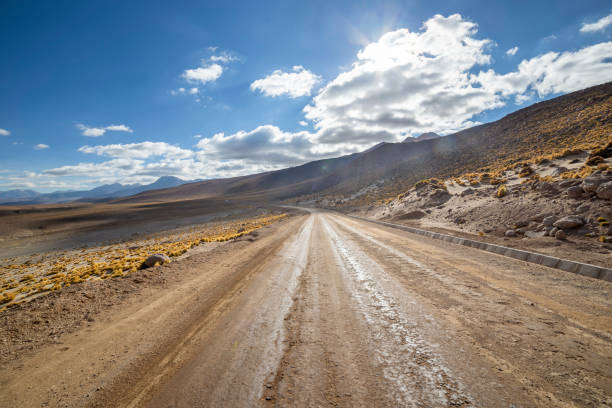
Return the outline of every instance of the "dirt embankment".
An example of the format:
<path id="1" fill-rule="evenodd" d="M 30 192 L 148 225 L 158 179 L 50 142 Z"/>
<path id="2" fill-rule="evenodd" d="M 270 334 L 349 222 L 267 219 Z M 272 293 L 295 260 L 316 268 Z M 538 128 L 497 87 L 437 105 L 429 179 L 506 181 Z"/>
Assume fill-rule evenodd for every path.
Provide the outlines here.
<path id="1" fill-rule="evenodd" d="M 492 179 L 483 177 L 472 182 L 451 180 L 432 184 L 423 183 L 388 203 L 357 211 L 361 215 L 492 243 L 536 252 L 590 264 L 612 267 L 612 205 L 607 195 L 596 193 L 598 186 L 609 185 L 612 189 L 612 170 L 595 171 L 586 178 L 564 179 L 556 177 L 564 171 L 576 171 L 584 167 L 589 155 L 585 152 L 572 156 L 530 165 L 528 172 L 524 166 L 504 173 L 505 182 L 501 184 L 491 184 Z M 562 218 L 572 216 L 576 222 L 563 224 Z M 602 167 L 612 163 L 612 157 L 598 163 Z M 560 228 L 562 233 L 555 235 Z"/>

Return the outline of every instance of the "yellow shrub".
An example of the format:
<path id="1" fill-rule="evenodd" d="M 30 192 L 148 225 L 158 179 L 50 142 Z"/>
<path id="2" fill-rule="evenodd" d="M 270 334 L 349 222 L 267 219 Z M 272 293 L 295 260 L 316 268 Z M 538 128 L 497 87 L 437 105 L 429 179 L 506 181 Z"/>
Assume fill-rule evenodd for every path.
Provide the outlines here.
<path id="1" fill-rule="evenodd" d="M 503 185 L 503 184 L 499 186 L 497 192 L 497 197 L 500 198 L 501 198 L 507 195 L 507 190 L 506 185 Z"/>

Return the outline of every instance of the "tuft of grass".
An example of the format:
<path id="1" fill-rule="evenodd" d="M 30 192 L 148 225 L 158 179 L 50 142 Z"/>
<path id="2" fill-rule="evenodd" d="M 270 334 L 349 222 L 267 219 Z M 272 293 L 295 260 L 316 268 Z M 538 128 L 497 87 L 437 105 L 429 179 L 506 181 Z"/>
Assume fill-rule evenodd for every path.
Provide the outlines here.
<path id="1" fill-rule="evenodd" d="M 506 185 L 503 185 L 503 184 L 498 187 L 497 194 L 496 194 L 498 198 L 501 198 L 507 195 L 508 192 L 507 189 Z"/>

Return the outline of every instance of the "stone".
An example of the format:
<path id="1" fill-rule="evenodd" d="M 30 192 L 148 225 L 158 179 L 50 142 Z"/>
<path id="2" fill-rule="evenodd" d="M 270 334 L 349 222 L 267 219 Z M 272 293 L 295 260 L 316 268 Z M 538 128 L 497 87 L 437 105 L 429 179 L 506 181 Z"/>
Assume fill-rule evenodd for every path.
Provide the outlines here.
<path id="1" fill-rule="evenodd" d="M 579 227 L 583 225 L 584 221 L 582 217 L 575 215 L 571 215 L 562 218 L 556 221 L 553 225 L 561 229 L 570 229 Z"/>
<path id="2" fill-rule="evenodd" d="M 526 231 L 524 235 L 530 238 L 535 238 L 544 237 L 546 234 L 546 232 L 544 231 L 537 232 L 535 231 Z"/>
<path id="3" fill-rule="evenodd" d="M 588 203 L 584 203 L 580 205 L 574 210 L 578 213 L 582 213 L 586 212 L 590 209 L 590 205 Z"/>
<path id="4" fill-rule="evenodd" d="M 569 198 L 581 198 L 584 192 L 582 187 L 580 186 L 572 186 L 567 189 L 566 192 Z"/>
<path id="5" fill-rule="evenodd" d="M 542 222 L 544 226 L 548 227 L 553 226 L 554 222 L 556 222 L 558 218 L 555 216 L 547 216 L 549 217 L 545 217 Z"/>
<path id="6" fill-rule="evenodd" d="M 566 234 L 563 229 L 559 229 L 555 234 L 555 238 L 558 240 L 564 240 L 566 238 Z"/>
<path id="7" fill-rule="evenodd" d="M 608 181 L 601 184 L 597 187 L 596 192 L 598 198 L 606 200 L 612 200 L 612 181 Z"/>
<path id="8" fill-rule="evenodd" d="M 554 227 L 553 226 L 552 230 L 549 231 L 549 236 L 554 237 L 556 233 L 559 229 L 560 228 Z"/>
<path id="9" fill-rule="evenodd" d="M 507 230 L 504 235 L 507 237 L 516 237 L 517 234 L 515 230 L 509 229 L 511 230 Z"/>
<path id="10" fill-rule="evenodd" d="M 564 167 L 557 167 L 559 168 L 555 168 L 551 173 L 551 176 L 556 177 L 560 176 L 563 173 L 568 171 L 568 169 Z"/>
<path id="11" fill-rule="evenodd" d="M 539 189 L 544 195 L 549 196 L 555 196 L 559 194 L 559 191 L 555 185 L 551 183 L 545 182 L 543 182 L 539 187 Z"/>
<path id="12" fill-rule="evenodd" d="M 592 176 L 586 177 L 583 181 L 581 185 L 584 191 L 592 193 L 596 193 L 597 188 L 602 184 L 609 180 L 607 178 L 596 175 L 597 176 Z"/>
<path id="13" fill-rule="evenodd" d="M 576 179 L 568 179 L 560 182 L 558 184 L 560 188 L 566 188 L 580 184 L 580 181 Z"/>
<path id="14" fill-rule="evenodd" d="M 161 265 L 170 262 L 170 258 L 167 255 L 163 254 L 153 254 L 148 257 L 144 262 L 147 267 L 152 267 L 156 265 L 156 264 L 160 264 Z"/>
<path id="15" fill-rule="evenodd" d="M 462 197 L 476 193 L 474 192 L 476 191 L 472 188 L 467 188 L 461 192 L 460 195 Z"/>

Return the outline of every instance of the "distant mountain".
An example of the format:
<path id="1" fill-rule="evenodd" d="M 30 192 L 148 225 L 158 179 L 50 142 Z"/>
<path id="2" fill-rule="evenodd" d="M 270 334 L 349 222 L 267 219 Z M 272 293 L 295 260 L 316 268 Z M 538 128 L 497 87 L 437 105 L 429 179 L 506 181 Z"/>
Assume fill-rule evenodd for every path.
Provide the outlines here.
<path id="1" fill-rule="evenodd" d="M 228 199 L 279 200 L 300 196 L 342 195 L 357 191 L 368 185 L 384 180 L 377 193 L 385 198 L 404 191 L 418 181 L 429 177 L 447 177 L 484 168 L 508 164 L 580 146 L 605 144 L 612 135 L 612 119 L 609 114 L 612 109 L 612 81 L 532 105 L 510 114 L 497 121 L 477 126 L 443 137 L 431 132 L 406 140 L 402 143 L 380 143 L 363 152 L 331 159 L 321 160 L 282 170 L 225 179 L 208 180 L 166 189 L 145 192 L 115 201 L 122 202 L 160 201 L 223 196 Z"/>
<path id="2" fill-rule="evenodd" d="M 29 190 L 15 189 L 16 190 L 0 191 L 0 201 L 13 200 L 29 200 L 34 199 L 40 196 L 41 194 L 33 190 Z"/>
<path id="3" fill-rule="evenodd" d="M 103 185 L 90 190 L 76 191 L 58 191 L 50 193 L 42 194 L 32 190 L 12 190 L 0 192 L 0 204 L 4 205 L 17 204 L 46 204 L 79 201 L 96 201 L 113 198 L 117 198 L 129 196 L 141 193 L 150 190 L 170 188 L 202 180 L 194 180 L 188 181 L 172 176 L 162 176 L 153 183 L 144 185 L 140 184 L 129 184 L 123 185 L 119 183 L 109 184 Z"/>
<path id="4" fill-rule="evenodd" d="M 417 137 L 410 137 L 410 136 L 403 140 L 402 143 L 419 142 L 419 141 L 435 139 L 440 138 L 441 136 L 433 132 L 426 132 L 428 133 L 424 133 Z"/>

